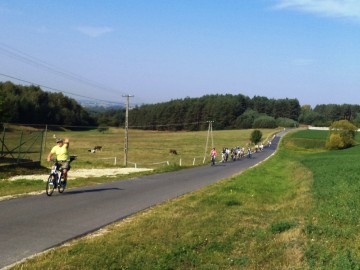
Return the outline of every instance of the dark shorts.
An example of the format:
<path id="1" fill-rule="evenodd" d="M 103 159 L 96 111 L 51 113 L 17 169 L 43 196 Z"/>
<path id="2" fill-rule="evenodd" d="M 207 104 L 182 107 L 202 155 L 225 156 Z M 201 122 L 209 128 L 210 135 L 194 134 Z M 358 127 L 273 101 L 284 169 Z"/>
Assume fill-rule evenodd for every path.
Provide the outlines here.
<path id="1" fill-rule="evenodd" d="M 67 161 L 58 161 L 58 163 L 59 163 L 61 168 L 66 169 L 68 171 L 69 171 L 71 167 L 70 168 L 70 163 Z"/>

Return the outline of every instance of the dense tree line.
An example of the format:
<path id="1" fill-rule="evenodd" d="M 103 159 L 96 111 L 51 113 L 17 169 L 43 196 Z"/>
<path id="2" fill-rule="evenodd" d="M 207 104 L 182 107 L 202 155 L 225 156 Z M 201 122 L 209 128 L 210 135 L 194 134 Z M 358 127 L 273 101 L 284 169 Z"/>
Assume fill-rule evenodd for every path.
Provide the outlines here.
<path id="1" fill-rule="evenodd" d="M 208 95 L 198 98 L 189 98 L 174 100 L 167 102 L 142 106 L 134 108 L 129 115 L 129 126 L 145 129 L 158 130 L 199 130 L 207 128 L 209 121 L 214 121 L 213 128 L 218 129 L 251 128 L 273 127 L 277 126 L 276 119 L 280 118 L 289 120 L 293 127 L 302 111 L 298 100 L 294 99 L 280 99 L 276 100 L 257 96 L 250 98 L 241 94 L 235 95 L 226 94 L 228 95 Z"/>
<path id="2" fill-rule="evenodd" d="M 26 86 L 16 85 L 10 82 L 0 83 L 0 123 L 40 124 L 64 125 L 69 126 L 87 126 L 96 125 L 95 119 L 91 117 L 87 111 L 78 104 L 76 100 L 70 98 L 65 96 L 61 93 L 51 93 L 42 91 L 38 86 Z"/>
<path id="3" fill-rule="evenodd" d="M 341 104 L 343 105 L 333 104 L 322 104 L 318 105 L 313 109 L 309 106 L 302 106 L 302 112 L 299 117 L 299 122 L 304 124 L 318 126 L 330 126 L 334 121 L 347 120 L 354 124 L 358 127 L 360 127 L 360 105 Z"/>
<path id="4" fill-rule="evenodd" d="M 123 127 L 125 122 L 125 110 L 124 108 L 114 107 L 101 107 L 97 106 L 95 107 L 90 107 L 86 108 L 92 118 L 96 120 L 97 125 L 104 127 L 104 126 L 119 127 Z"/>
<path id="5" fill-rule="evenodd" d="M 294 127 L 303 124 L 319 126 L 330 126 L 334 121 L 347 120 L 360 127 L 360 105 L 338 104 L 318 105 L 313 109 L 308 105 L 300 106 L 298 99 L 271 99 L 260 96 L 249 97 L 241 94 L 235 95 L 225 94 L 227 95 L 207 95 L 197 98 L 189 98 L 173 100 L 167 102 L 138 106 L 129 111 L 129 127 L 134 128 L 154 130 L 204 130 L 208 128 L 208 121 L 213 121 L 213 129 L 273 128 L 278 126 L 287 127 Z M 123 127 L 125 122 L 125 108 L 105 108 L 101 107 L 93 108 L 84 108 L 75 100 L 67 97 L 60 93 L 43 92 L 38 86 L 26 86 L 16 85 L 10 82 L 0 82 L 0 123 L 43 124 L 69 126 L 108 126 Z"/>

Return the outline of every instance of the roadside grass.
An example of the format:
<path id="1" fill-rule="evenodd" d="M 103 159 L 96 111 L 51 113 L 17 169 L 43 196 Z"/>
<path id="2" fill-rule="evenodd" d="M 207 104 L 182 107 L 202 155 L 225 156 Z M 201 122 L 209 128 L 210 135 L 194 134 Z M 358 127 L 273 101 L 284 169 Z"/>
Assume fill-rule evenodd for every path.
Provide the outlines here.
<path id="1" fill-rule="evenodd" d="M 48 132 L 46 136 L 46 150 L 43 155 L 41 168 L 11 167 L 4 167 L 0 166 L 0 196 L 14 195 L 24 193 L 40 191 L 44 190 L 45 184 L 40 181 L 26 180 L 7 181 L 9 177 L 17 175 L 36 174 L 49 174 L 52 163 L 46 161 L 47 154 L 54 143 L 54 137 L 70 138 L 70 154 L 78 156 L 76 160 L 72 163 L 72 169 L 83 168 L 103 168 L 124 167 L 124 156 L 123 149 L 124 129 L 112 128 L 103 133 L 97 130 L 83 131 L 64 131 Z M 141 173 L 126 175 L 116 175 L 119 180 L 151 173 L 160 173 L 178 170 L 192 166 L 203 166 L 204 154 L 206 159 L 205 164 L 208 164 L 211 144 L 211 138 L 209 138 L 208 145 L 208 150 L 205 154 L 205 147 L 208 135 L 207 131 L 193 132 L 168 132 L 133 130 L 129 129 L 129 138 L 128 167 L 134 167 L 136 162 L 136 167 L 154 168 L 153 172 Z M 220 148 L 225 147 L 243 146 L 248 145 L 252 130 L 229 130 L 225 131 L 213 131 L 214 144 L 217 148 L 220 156 Z M 69 188 L 91 185 L 105 182 L 114 181 L 115 178 L 103 177 L 84 178 L 79 178 L 71 181 Z M 263 137 L 264 141 L 272 137 L 280 129 L 262 129 Z M 103 150 L 92 153 L 87 151 L 97 145 L 103 146 Z M 169 149 L 177 149 L 178 156 L 169 153 Z M 114 165 L 115 156 L 118 164 Z"/>

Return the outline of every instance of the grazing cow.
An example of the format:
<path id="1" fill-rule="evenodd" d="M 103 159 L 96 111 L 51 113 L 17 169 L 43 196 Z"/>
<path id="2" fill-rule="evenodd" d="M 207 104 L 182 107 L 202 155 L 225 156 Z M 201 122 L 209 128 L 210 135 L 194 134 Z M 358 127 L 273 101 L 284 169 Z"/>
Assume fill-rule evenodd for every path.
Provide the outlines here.
<path id="1" fill-rule="evenodd" d="M 169 153 L 172 154 L 177 155 L 177 151 L 174 149 L 170 149 Z"/>
<path id="2" fill-rule="evenodd" d="M 97 151 L 94 149 L 88 149 L 88 152 L 95 153 Z"/>
<path id="3" fill-rule="evenodd" d="M 100 152 L 102 150 L 102 146 L 95 146 L 94 149 L 95 151 L 99 150 Z"/>

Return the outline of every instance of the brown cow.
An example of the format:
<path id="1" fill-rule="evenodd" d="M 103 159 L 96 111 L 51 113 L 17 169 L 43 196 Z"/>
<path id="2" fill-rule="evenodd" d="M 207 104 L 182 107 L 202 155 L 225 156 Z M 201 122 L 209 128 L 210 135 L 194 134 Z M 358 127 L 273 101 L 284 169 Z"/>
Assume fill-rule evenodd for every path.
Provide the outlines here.
<path id="1" fill-rule="evenodd" d="M 102 150 L 102 146 L 96 146 L 93 148 L 96 152 L 97 150 L 101 151 Z"/>
<path id="2" fill-rule="evenodd" d="M 169 153 L 172 154 L 177 155 L 177 151 L 174 149 L 170 149 Z"/>

